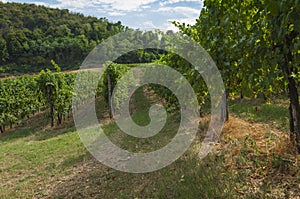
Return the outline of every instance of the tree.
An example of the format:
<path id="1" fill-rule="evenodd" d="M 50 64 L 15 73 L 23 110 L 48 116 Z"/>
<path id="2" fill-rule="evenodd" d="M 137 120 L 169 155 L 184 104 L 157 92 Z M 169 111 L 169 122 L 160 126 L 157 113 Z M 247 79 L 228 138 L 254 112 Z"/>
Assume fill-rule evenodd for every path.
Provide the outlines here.
<path id="1" fill-rule="evenodd" d="M 290 123 L 291 141 L 295 140 L 297 148 L 300 154 L 300 111 L 298 87 L 299 85 L 299 78 L 298 74 L 300 70 L 300 50 L 300 1 L 286 0 L 277 2 L 267 0 L 265 4 L 261 6 L 261 11 L 265 14 L 261 21 L 261 26 L 266 25 L 267 33 L 269 34 L 260 33 L 268 37 L 271 47 L 268 51 L 267 58 L 271 58 L 273 64 L 271 65 L 272 69 L 277 66 L 281 69 L 288 87 L 288 94 L 290 102 L 289 110 L 290 114 Z"/>
<path id="2" fill-rule="evenodd" d="M 251 66 L 249 62 L 249 54 L 247 51 L 247 40 L 251 37 L 249 33 L 251 26 L 252 18 L 255 13 L 255 6 L 253 2 L 247 1 L 228 1 L 226 2 L 218 0 L 206 0 L 204 3 L 204 8 L 201 12 L 196 24 L 192 26 L 175 22 L 174 23 L 180 30 L 184 34 L 188 35 L 195 41 L 199 43 L 204 47 L 214 60 L 222 75 L 226 89 L 223 96 L 224 100 L 222 101 L 227 101 L 229 95 L 234 95 L 238 93 L 250 95 L 255 92 L 249 84 L 249 79 L 254 76 L 256 70 L 251 70 Z M 224 105 L 226 111 L 222 115 L 222 120 L 227 121 L 229 116 L 228 113 L 228 106 L 226 102 Z"/>
<path id="3" fill-rule="evenodd" d="M 200 43 L 211 55 L 216 62 L 222 74 L 226 86 L 227 92 L 234 94 L 239 90 L 252 96 L 256 96 L 258 92 L 270 93 L 274 92 L 274 87 L 280 87 L 283 92 L 287 85 L 290 102 L 290 121 L 291 141 L 295 140 L 299 153 L 300 151 L 300 119 L 299 96 L 298 90 L 299 82 L 299 64 L 300 28 L 299 24 L 300 20 L 300 5 L 299 1 L 287 0 L 276 2 L 268 0 L 264 1 L 243 1 L 237 0 L 233 1 L 211 0 L 204 1 L 205 6 L 201 13 L 196 25 L 192 26 L 176 23 L 182 32 L 190 36 L 196 41 Z"/>

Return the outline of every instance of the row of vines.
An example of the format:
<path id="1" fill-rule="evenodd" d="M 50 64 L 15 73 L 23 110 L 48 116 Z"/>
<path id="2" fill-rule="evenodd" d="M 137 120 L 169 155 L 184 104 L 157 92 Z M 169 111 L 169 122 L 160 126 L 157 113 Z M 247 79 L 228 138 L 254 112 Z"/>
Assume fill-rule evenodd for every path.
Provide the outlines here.
<path id="1" fill-rule="evenodd" d="M 8 78 L 0 81 L 0 132 L 4 133 L 7 127 L 11 128 L 15 125 L 19 124 L 22 119 L 27 118 L 41 111 L 47 111 L 49 116 L 50 123 L 52 127 L 56 124 L 59 125 L 67 118 L 71 116 L 72 110 L 72 105 L 76 105 L 74 108 L 88 102 L 89 100 L 101 95 L 104 95 L 107 102 L 109 98 L 108 95 L 107 78 L 108 74 L 111 78 L 112 90 L 116 84 L 116 82 L 122 74 L 128 71 L 128 67 L 124 65 L 111 64 L 100 82 L 98 79 L 98 75 L 96 72 L 88 71 L 73 73 L 62 73 L 59 66 L 53 62 L 55 72 L 48 69 L 42 70 L 39 74 L 34 76 L 26 75 L 14 78 Z M 95 81 L 99 82 L 97 87 L 96 94 L 88 91 L 95 87 Z M 75 81 L 77 81 L 76 91 L 73 89 Z"/>
<path id="2" fill-rule="evenodd" d="M 270 97 L 283 95 L 288 97 L 289 101 L 290 125 L 290 135 L 292 143 L 295 143 L 300 154 L 300 106 L 299 102 L 300 72 L 300 1 L 296 0 L 270 1 L 244 1 L 236 0 L 232 1 L 212 0 L 205 0 L 203 8 L 199 17 L 194 25 L 188 25 L 184 23 L 173 22 L 179 29 L 180 33 L 185 35 L 201 45 L 208 52 L 215 62 L 222 76 L 226 90 L 226 97 L 240 95 L 241 98 L 246 97 L 256 98 L 262 94 L 268 103 L 272 102 Z M 180 60 L 171 54 L 169 54 L 161 59 L 169 65 L 173 65 L 176 69 L 183 70 L 186 75 L 192 82 L 199 77 L 193 75 L 193 68 L 188 69 L 185 65 L 176 64 Z"/>

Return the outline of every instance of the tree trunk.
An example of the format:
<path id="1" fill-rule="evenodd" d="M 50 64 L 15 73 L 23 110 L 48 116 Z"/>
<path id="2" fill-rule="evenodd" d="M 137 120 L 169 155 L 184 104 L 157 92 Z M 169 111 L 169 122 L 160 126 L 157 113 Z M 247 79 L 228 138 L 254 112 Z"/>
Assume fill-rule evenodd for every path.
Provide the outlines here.
<path id="1" fill-rule="evenodd" d="M 291 141 L 293 144 L 294 142 L 297 149 L 298 153 L 300 153 L 300 113 L 299 96 L 295 79 L 292 76 L 293 72 L 297 72 L 297 67 L 295 63 L 294 57 L 291 51 L 289 49 L 286 53 L 285 48 L 290 49 L 289 47 L 293 45 L 293 39 L 297 37 L 298 33 L 294 31 L 293 30 L 290 34 L 286 35 L 285 42 L 281 44 L 277 45 L 275 45 L 275 47 L 279 47 L 281 54 L 284 55 L 284 60 L 281 62 L 279 64 L 284 74 L 286 79 L 288 82 L 288 94 L 290 102 L 289 110 L 290 136 Z"/>
<path id="2" fill-rule="evenodd" d="M 54 127 L 54 108 L 53 103 L 49 103 L 50 111 L 50 115 L 51 127 Z"/>
<path id="3" fill-rule="evenodd" d="M 62 123 L 62 114 L 58 113 L 57 116 L 58 121 L 58 125 L 61 125 Z"/>
<path id="4" fill-rule="evenodd" d="M 289 109 L 289 118 L 290 132 L 294 132 L 295 131 L 294 126 L 293 116 L 293 112 L 292 107 L 290 102 Z"/>
<path id="5" fill-rule="evenodd" d="M 228 95 L 226 91 L 225 91 L 222 96 L 222 108 L 221 117 L 221 121 L 227 122 L 229 119 L 228 102 L 227 104 L 228 96 Z"/>
<path id="6" fill-rule="evenodd" d="M 54 105 L 52 99 L 52 93 L 51 95 L 52 91 L 51 93 L 52 90 L 50 86 L 47 87 L 48 102 L 49 100 L 50 115 L 51 127 L 54 127 Z"/>
<path id="7" fill-rule="evenodd" d="M 112 95 L 112 91 L 111 78 L 109 72 L 107 76 L 108 84 L 108 98 L 109 112 L 110 118 L 112 118 L 112 110 L 113 112 L 112 105 L 112 100 L 111 102 Z"/>
<path id="8" fill-rule="evenodd" d="M 292 142 L 296 141 L 296 146 L 299 153 L 300 153 L 300 112 L 299 97 L 297 89 L 295 80 L 291 77 L 289 79 L 289 86 L 288 84 L 289 91 L 290 105 L 289 109 L 290 117 L 290 128 L 291 136 L 290 134 L 291 140 Z"/>
<path id="9" fill-rule="evenodd" d="M 300 154 L 300 111 L 299 98 L 296 81 L 295 80 L 292 76 L 292 73 L 296 70 L 296 66 L 292 65 L 289 64 L 294 62 L 293 61 L 293 56 L 291 52 L 289 50 L 289 52 L 285 54 L 285 59 L 281 67 L 288 81 L 288 94 L 290 102 L 289 110 L 290 116 L 289 121 L 290 119 L 290 138 L 293 143 L 295 143 L 297 149 Z M 288 36 L 286 40 L 286 45 L 289 46 L 292 44 L 292 39 Z M 280 48 L 281 52 L 284 53 L 283 47 Z"/>

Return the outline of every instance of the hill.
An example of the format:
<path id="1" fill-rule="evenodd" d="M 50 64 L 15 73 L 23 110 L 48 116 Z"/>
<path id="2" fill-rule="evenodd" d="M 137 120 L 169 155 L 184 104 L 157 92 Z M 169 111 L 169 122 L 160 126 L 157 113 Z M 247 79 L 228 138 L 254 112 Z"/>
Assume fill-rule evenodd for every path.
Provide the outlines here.
<path id="1" fill-rule="evenodd" d="M 32 4 L 6 3 L 0 2 L 0 67 L 0 72 L 8 72 L 15 71 L 23 73 L 26 72 L 35 72 L 46 66 L 51 65 L 51 60 L 53 60 L 64 68 L 73 68 L 79 65 L 90 51 L 94 47 L 103 40 L 125 29 L 121 22 L 114 23 L 110 22 L 105 18 L 97 18 L 76 13 L 72 13 L 66 9 L 60 10 Z"/>

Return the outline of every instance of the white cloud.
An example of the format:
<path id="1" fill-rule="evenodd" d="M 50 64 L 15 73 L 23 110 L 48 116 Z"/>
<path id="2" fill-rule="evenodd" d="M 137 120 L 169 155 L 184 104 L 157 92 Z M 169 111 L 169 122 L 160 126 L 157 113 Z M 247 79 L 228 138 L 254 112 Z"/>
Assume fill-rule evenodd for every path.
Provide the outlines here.
<path id="1" fill-rule="evenodd" d="M 182 24 L 183 23 L 191 25 L 194 25 L 196 23 L 196 19 L 186 18 L 182 18 L 184 19 L 172 19 L 174 20 L 170 19 L 169 21 L 176 21 Z"/>
<path id="2" fill-rule="evenodd" d="M 189 16 L 194 15 L 198 15 L 200 14 L 200 10 L 198 9 L 193 8 L 189 7 L 177 6 L 179 7 L 162 7 L 155 11 L 156 12 L 176 12 L 176 13 L 185 15 Z"/>
<path id="3" fill-rule="evenodd" d="M 141 29 L 145 30 L 152 29 L 158 29 L 165 32 L 169 30 L 172 30 L 174 32 L 178 32 L 179 30 L 176 26 L 171 23 L 174 21 L 178 21 L 176 22 L 183 23 L 193 25 L 197 22 L 196 21 L 195 19 L 185 18 L 183 19 L 179 19 L 181 20 L 175 19 L 170 19 L 165 22 L 161 24 L 157 25 L 154 24 L 153 21 L 147 21 L 141 24 L 140 27 L 144 27 Z"/>
<path id="4" fill-rule="evenodd" d="M 142 9 L 148 9 L 152 7 L 148 5 L 147 5 L 141 6 Z"/>
<path id="5" fill-rule="evenodd" d="M 192 3 L 190 2 L 202 4 L 204 0 L 166 0 L 168 1 L 160 2 L 161 7 L 162 6 L 172 4 L 184 2 L 187 2 Z"/>
<path id="6" fill-rule="evenodd" d="M 145 22 L 144 22 L 138 25 L 140 27 L 137 29 L 143 30 L 147 30 L 145 31 L 151 30 L 158 29 L 162 31 L 167 32 L 168 30 L 172 30 L 173 32 L 177 32 L 180 30 L 172 24 L 171 21 L 169 22 L 160 23 L 156 25 L 152 22 L 154 21 L 147 21 Z"/>
<path id="7" fill-rule="evenodd" d="M 143 22 L 142 25 L 143 29 L 157 29 L 158 27 L 153 24 L 153 21 L 145 21 L 147 22 Z"/>
<path id="8" fill-rule="evenodd" d="M 74 8 L 83 8 L 89 4 L 85 2 L 80 0 L 76 1 L 72 0 L 59 0 L 57 1 L 60 3 L 53 5 L 58 7 L 61 8 L 67 8 L 65 7 Z"/>
<path id="9" fill-rule="evenodd" d="M 179 7 L 162 7 L 155 11 L 156 12 L 166 12 L 170 13 L 175 12 L 176 14 L 180 14 L 190 18 L 197 18 L 200 14 L 200 9 L 197 9 L 189 7 L 183 7 L 177 6 Z"/>
<path id="10" fill-rule="evenodd" d="M 55 5 L 55 6 L 63 8 L 68 7 L 66 8 L 71 8 L 82 9 L 86 7 L 100 7 L 103 5 L 109 5 L 110 8 L 114 11 L 136 11 L 140 9 L 141 9 L 141 7 L 154 2 L 159 1 L 157 0 L 108 0 L 88 0 L 90 1 L 82 0 L 58 0 L 59 3 Z"/>
<path id="11" fill-rule="evenodd" d="M 175 26 L 170 22 L 166 22 L 162 24 L 159 28 L 161 30 L 165 32 L 169 30 L 172 30 L 174 32 L 178 32 L 179 31 L 177 27 Z"/>
<path id="12" fill-rule="evenodd" d="M 169 19 L 168 22 L 163 23 L 162 25 L 158 27 L 160 29 L 166 32 L 168 30 L 172 30 L 174 32 L 178 32 L 179 30 L 176 26 L 171 23 L 174 21 L 176 21 L 182 24 L 183 23 L 191 25 L 194 25 L 196 23 L 196 19 L 186 18 L 182 18 L 184 19 Z"/>
<path id="13" fill-rule="evenodd" d="M 126 14 L 122 12 L 111 11 L 113 12 L 108 12 L 109 17 L 110 16 L 115 16 L 113 17 L 119 16 L 123 16 Z"/>
<path id="14" fill-rule="evenodd" d="M 50 5 L 48 3 L 44 2 L 40 2 L 36 1 L 38 2 L 29 2 L 32 4 L 38 5 L 45 6 L 49 7 Z"/>

